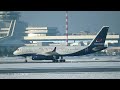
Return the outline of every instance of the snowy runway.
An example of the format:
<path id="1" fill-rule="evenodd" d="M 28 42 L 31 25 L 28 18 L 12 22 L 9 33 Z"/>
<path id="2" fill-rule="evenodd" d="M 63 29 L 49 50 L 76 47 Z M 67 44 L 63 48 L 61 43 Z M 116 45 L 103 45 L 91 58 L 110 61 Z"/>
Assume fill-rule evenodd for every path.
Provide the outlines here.
<path id="1" fill-rule="evenodd" d="M 73 58 L 66 58 L 67 62 L 68 63 L 46 63 L 48 62 L 42 63 L 38 61 L 33 63 L 34 62 L 29 61 L 28 63 L 24 63 L 22 60 L 17 62 L 13 62 L 14 60 L 9 63 L 10 61 L 10 59 L 5 59 L 3 63 L 3 59 L 1 60 L 0 58 L 0 79 L 120 79 L 120 61 L 119 57 L 102 57 L 104 56 L 100 57 L 96 56 L 98 57 L 94 57 L 95 58 L 97 58 L 97 60 L 93 59 L 94 58 L 92 57 L 88 57 L 74 58 L 74 61 Z"/>

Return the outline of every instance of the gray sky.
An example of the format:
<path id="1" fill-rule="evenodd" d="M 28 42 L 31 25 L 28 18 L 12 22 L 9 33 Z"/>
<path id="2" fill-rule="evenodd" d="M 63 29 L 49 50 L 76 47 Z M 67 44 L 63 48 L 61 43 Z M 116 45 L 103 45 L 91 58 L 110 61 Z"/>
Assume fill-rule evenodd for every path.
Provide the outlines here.
<path id="1" fill-rule="evenodd" d="M 71 33 L 77 33 L 81 31 L 85 31 L 98 32 L 102 26 L 110 26 L 109 32 L 111 32 L 120 33 L 120 29 L 119 31 L 120 25 L 120 11 L 68 11 L 68 29 L 69 27 L 68 32 Z M 23 21 L 28 22 L 29 26 L 43 26 L 54 27 L 58 27 L 58 29 L 62 34 L 65 33 L 65 11 L 21 11 L 21 15 L 23 16 L 19 19 Z"/>

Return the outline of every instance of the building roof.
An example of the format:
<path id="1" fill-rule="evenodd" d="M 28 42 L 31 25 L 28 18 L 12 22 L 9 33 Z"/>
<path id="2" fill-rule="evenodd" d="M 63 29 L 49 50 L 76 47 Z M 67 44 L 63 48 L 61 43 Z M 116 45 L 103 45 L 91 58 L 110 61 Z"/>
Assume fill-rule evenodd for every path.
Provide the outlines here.
<path id="1" fill-rule="evenodd" d="M 30 26 L 25 29 L 27 30 L 45 30 L 43 29 L 48 30 L 56 30 L 58 28 L 56 27 L 32 27 Z"/>
<path id="2" fill-rule="evenodd" d="M 30 37 L 26 36 L 25 35 L 24 40 L 65 40 L 66 38 L 66 36 L 42 36 Z M 72 36 L 68 36 L 69 41 L 71 39 L 72 40 L 76 40 L 74 39 L 79 40 L 89 40 L 94 39 L 96 35 L 78 35 L 80 36 L 75 35 L 75 37 L 73 34 Z M 107 35 L 107 39 L 114 40 L 118 40 L 120 38 L 119 35 Z"/>

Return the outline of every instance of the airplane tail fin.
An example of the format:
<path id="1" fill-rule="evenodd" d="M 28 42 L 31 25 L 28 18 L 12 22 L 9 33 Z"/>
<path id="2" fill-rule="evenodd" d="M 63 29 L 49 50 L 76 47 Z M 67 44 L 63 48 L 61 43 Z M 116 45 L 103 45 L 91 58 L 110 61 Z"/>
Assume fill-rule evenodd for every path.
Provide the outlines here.
<path id="1" fill-rule="evenodd" d="M 90 46 L 95 47 L 100 46 L 104 46 L 104 45 L 106 38 L 109 27 L 110 26 L 103 26 L 99 32 L 98 32 L 96 36 L 91 42 L 89 45 Z"/>

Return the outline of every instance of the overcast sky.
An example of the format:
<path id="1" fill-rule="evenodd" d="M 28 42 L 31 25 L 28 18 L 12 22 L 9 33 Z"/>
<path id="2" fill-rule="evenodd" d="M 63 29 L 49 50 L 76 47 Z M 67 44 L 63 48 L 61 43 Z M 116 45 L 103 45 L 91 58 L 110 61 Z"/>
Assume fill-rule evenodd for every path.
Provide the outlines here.
<path id="1" fill-rule="evenodd" d="M 113 32 L 118 33 L 120 34 L 120 29 L 119 31 L 120 25 L 120 11 L 68 11 L 68 29 L 69 27 L 68 32 L 71 33 L 77 33 L 81 31 L 87 31 L 94 32 L 98 32 L 102 26 L 108 26 L 110 27 L 109 32 Z M 53 27 L 57 27 L 58 29 L 62 34 L 65 33 L 65 11 L 21 11 L 21 15 L 22 15 L 20 19 L 21 20 L 27 22 L 28 22 L 29 26 L 44 26 Z"/>

